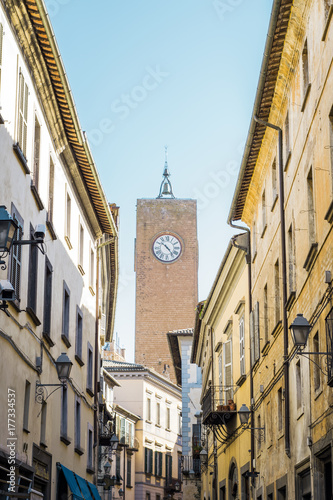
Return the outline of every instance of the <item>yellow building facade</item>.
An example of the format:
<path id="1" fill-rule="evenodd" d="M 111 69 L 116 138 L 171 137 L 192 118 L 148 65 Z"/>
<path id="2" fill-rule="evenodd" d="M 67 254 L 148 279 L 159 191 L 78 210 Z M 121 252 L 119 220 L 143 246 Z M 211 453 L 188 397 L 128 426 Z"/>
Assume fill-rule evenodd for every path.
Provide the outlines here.
<path id="1" fill-rule="evenodd" d="M 250 345 L 249 322 L 248 278 L 244 251 L 235 247 L 230 241 L 210 293 L 206 301 L 198 305 L 193 344 L 192 359 L 202 370 L 202 393 L 201 397 L 202 411 L 201 421 L 202 425 L 201 437 L 203 449 L 200 454 L 201 458 L 201 499 L 248 498 L 250 487 L 249 473 L 251 473 L 251 434 L 241 425 L 237 411 L 244 405 L 250 407 Z"/>
<path id="2" fill-rule="evenodd" d="M 254 349 L 252 353 L 254 427 L 264 428 L 264 440 L 255 440 L 254 467 L 259 474 L 253 483 L 252 498 L 260 499 L 311 498 L 327 500 L 332 496 L 332 390 L 331 357 L 319 353 L 332 352 L 332 322 L 333 222 L 332 103 L 333 76 L 332 65 L 333 46 L 332 5 L 327 1 L 295 1 L 274 2 L 270 25 L 250 129 L 228 222 L 232 225 L 243 221 L 251 230 L 251 256 L 253 339 Z M 303 314 L 310 324 L 310 335 L 304 351 L 312 353 L 304 356 L 296 351 L 289 328 L 298 314 Z"/>

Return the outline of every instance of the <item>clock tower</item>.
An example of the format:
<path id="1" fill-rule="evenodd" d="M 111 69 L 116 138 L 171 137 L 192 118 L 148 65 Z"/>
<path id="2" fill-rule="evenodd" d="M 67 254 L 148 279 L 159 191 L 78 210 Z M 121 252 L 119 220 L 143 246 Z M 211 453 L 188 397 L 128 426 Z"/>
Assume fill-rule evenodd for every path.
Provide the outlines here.
<path id="1" fill-rule="evenodd" d="M 135 255 L 136 287 L 135 362 L 149 367 L 166 376 L 170 376 L 172 381 L 176 381 L 167 339 L 167 332 L 174 330 L 193 328 L 197 298 L 198 245 L 197 240 L 197 213 L 196 200 L 174 198 L 166 157 L 159 197 L 155 199 L 137 199 L 137 221 Z"/>

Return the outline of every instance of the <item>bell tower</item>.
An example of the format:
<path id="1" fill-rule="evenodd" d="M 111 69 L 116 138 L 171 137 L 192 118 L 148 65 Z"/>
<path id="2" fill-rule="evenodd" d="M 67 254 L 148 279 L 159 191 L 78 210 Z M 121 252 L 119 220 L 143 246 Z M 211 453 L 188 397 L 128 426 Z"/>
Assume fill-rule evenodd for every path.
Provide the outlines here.
<path id="1" fill-rule="evenodd" d="M 172 381 L 176 381 L 167 339 L 167 332 L 174 330 L 194 328 L 195 310 L 197 298 L 198 245 L 197 240 L 197 211 L 196 200 L 175 198 L 171 184 L 166 150 L 164 169 L 159 194 L 155 199 L 137 199 L 137 218 L 135 256 L 136 290 L 135 351 L 135 362 L 152 368 L 165 376 L 169 376 Z"/>

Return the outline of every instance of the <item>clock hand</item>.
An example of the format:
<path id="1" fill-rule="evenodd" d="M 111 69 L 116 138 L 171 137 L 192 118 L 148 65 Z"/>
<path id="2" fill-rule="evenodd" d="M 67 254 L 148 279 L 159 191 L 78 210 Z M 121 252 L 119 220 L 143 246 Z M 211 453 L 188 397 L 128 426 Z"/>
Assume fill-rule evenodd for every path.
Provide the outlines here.
<path id="1" fill-rule="evenodd" d="M 163 245 L 171 254 L 171 251 L 167 245 L 163 243 L 160 244 Z"/>

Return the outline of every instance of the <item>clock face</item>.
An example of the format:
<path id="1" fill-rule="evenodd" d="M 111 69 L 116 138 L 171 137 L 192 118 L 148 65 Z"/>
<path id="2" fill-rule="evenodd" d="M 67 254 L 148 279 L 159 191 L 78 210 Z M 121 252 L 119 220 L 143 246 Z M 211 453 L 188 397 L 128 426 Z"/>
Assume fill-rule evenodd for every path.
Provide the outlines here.
<path id="1" fill-rule="evenodd" d="M 169 263 L 173 262 L 179 258 L 182 252 L 182 245 L 180 241 L 176 236 L 169 234 L 162 234 L 155 239 L 152 248 L 154 256 L 161 262 Z"/>

